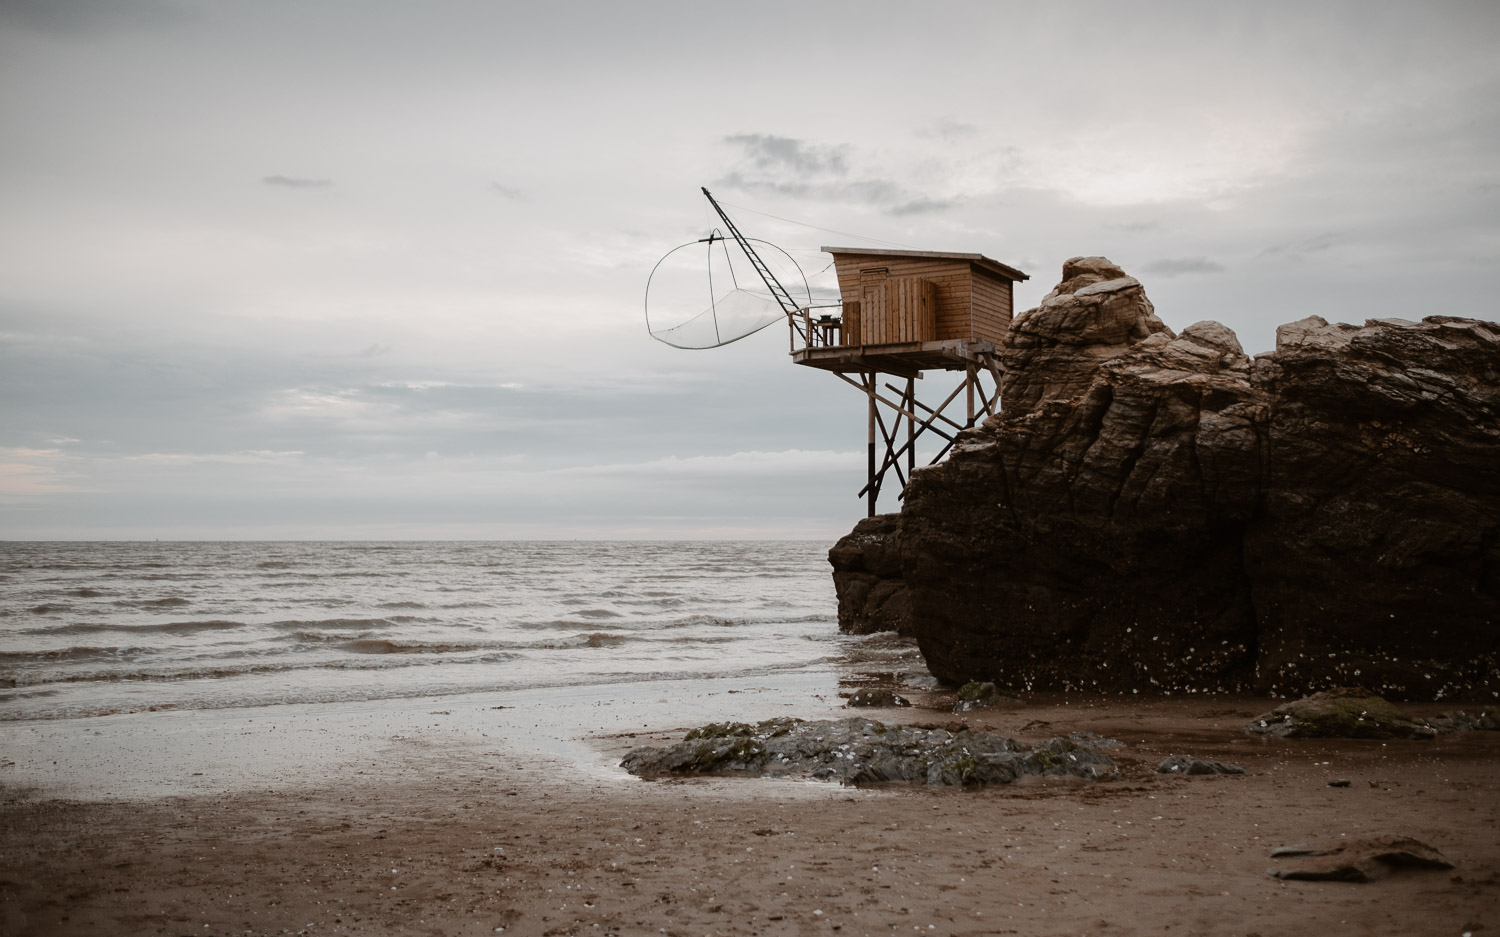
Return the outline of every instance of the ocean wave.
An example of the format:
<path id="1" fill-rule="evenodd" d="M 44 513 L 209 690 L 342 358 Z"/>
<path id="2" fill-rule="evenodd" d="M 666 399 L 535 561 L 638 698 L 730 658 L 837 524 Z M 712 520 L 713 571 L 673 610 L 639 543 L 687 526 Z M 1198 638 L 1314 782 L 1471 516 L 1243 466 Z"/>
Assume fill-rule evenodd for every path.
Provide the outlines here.
<path id="1" fill-rule="evenodd" d="M 646 639 L 657 643 L 674 644 L 724 644 L 735 643 L 740 640 L 737 636 L 731 635 L 679 635 L 653 639 Z"/>
<path id="2" fill-rule="evenodd" d="M 576 640 L 581 640 L 583 646 L 594 648 L 610 647 L 622 645 L 634 639 L 630 636 L 607 632 L 597 632 L 577 635 Z"/>
<path id="3" fill-rule="evenodd" d="M 417 620 L 407 616 L 393 616 L 389 618 L 338 618 L 315 620 L 283 620 L 270 623 L 270 627 L 285 630 L 297 630 L 309 628 L 325 628 L 329 629 L 352 628 L 368 628 L 386 626 L 403 621 L 412 621 Z"/>
<path id="4" fill-rule="evenodd" d="M 114 603 L 120 605 L 128 605 L 143 608 L 170 608 L 187 606 L 192 602 L 185 598 L 174 596 L 164 597 L 164 598 L 148 600 L 124 600 Z"/>
<path id="5" fill-rule="evenodd" d="M 334 644 L 374 636 L 375 632 L 372 631 L 353 635 L 347 632 L 294 631 L 288 636 L 296 642 L 311 644 Z"/>
<path id="6" fill-rule="evenodd" d="M 678 594 L 665 594 L 658 597 L 619 600 L 619 604 L 628 606 L 662 608 L 669 608 L 687 604 L 702 604 L 704 600 L 697 597 Z"/>
<path id="7" fill-rule="evenodd" d="M 709 615 L 694 615 L 663 623 L 662 627 L 668 629 L 695 627 L 703 625 L 717 627 L 735 627 L 748 625 L 777 624 L 821 623 L 837 621 L 836 616 L 824 614 L 812 614 L 800 616 L 783 616 L 779 615 L 761 616 L 743 616 L 729 617 Z"/>
<path id="8" fill-rule="evenodd" d="M 106 658 L 117 658 L 123 654 L 139 652 L 141 648 L 111 646 L 69 646 L 71 647 L 28 651 L 0 651 L 0 666 L 11 666 L 37 663 Z"/>
<path id="9" fill-rule="evenodd" d="M 235 664 L 166 666 L 57 671 L 0 670 L 0 687 L 14 688 L 58 684 L 129 682 L 175 682 L 210 679 L 223 679 L 267 674 L 327 670 L 350 671 L 385 670 L 434 662 L 409 655 L 376 653 L 369 656 L 315 661 L 268 662 L 263 660 L 247 661 Z M 501 651 L 492 651 L 480 657 L 434 661 L 446 664 L 492 663 L 515 659 L 519 655 Z"/>
<path id="10" fill-rule="evenodd" d="M 40 688 L 36 689 L 24 688 L 0 693 L 0 703 L 9 702 L 16 700 L 32 699 L 59 695 L 62 691 L 57 688 Z M 7 716 L 0 716 L 4 720 Z"/>
<path id="11" fill-rule="evenodd" d="M 356 544 L 44 545 L 0 555 L 0 560 L 32 560 L 9 569 L 0 561 L 0 584 L 14 596 L 0 612 L 0 627 L 11 637 L 0 660 L 0 675 L 38 693 L 61 687 L 57 698 L 0 705 L 0 721 L 26 711 L 33 719 L 109 706 L 146 709 L 148 704 L 229 705 L 307 700 L 430 693 L 443 686 L 529 686 L 687 678 L 694 672 L 739 676 L 766 658 L 785 658 L 797 667 L 831 652 L 875 660 L 911 652 L 834 637 L 834 597 L 826 572 L 825 546 L 785 549 L 757 545 L 540 543 L 529 544 Z M 37 567 L 87 557 L 99 559 L 63 573 Z M 794 640 L 805 632 L 828 633 L 826 642 Z M 58 606 L 57 612 L 27 612 L 27 604 Z M 754 578 L 765 571 L 785 575 L 785 580 Z M 168 690 L 156 683 L 197 680 Z"/>
<path id="12" fill-rule="evenodd" d="M 136 633 L 145 632 L 188 633 L 248 627 L 245 623 L 231 620 L 202 620 L 132 625 L 113 623 L 72 622 L 66 625 L 28 629 L 19 633 L 31 635 L 83 634 L 109 632 L 119 632 Z"/>
<path id="13" fill-rule="evenodd" d="M 459 653 L 487 650 L 495 650 L 511 646 L 496 642 L 467 643 L 463 642 L 438 642 L 382 638 L 357 638 L 337 644 L 340 648 L 362 654 L 436 654 Z"/>
<path id="14" fill-rule="evenodd" d="M 68 611 L 73 607 L 67 604 L 45 603 L 28 608 L 28 611 L 37 614 L 49 614 Z"/>

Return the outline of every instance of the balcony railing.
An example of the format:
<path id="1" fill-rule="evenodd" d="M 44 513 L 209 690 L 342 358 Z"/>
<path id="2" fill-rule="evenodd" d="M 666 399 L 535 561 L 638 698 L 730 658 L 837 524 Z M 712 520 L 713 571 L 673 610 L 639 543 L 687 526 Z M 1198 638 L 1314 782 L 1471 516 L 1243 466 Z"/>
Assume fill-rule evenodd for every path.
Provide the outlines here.
<path id="1" fill-rule="evenodd" d="M 834 347 L 847 344 L 844 337 L 844 325 L 842 317 L 836 312 L 823 310 L 842 310 L 841 304 L 826 304 L 806 307 L 787 317 L 790 334 L 790 350 L 794 352 L 803 349 Z"/>

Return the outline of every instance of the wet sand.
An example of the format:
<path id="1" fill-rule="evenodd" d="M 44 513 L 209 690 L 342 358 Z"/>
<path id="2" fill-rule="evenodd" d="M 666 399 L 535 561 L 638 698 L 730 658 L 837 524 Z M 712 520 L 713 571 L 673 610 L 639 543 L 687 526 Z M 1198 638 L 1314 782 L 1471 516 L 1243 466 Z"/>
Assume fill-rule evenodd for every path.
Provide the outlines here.
<path id="1" fill-rule="evenodd" d="M 822 686 L 789 679 L 773 687 L 744 682 L 649 684 L 330 707 L 130 715 L 5 727 L 0 820 L 0 934 L 717 934 L 1168 935 L 1500 934 L 1500 732 L 1456 733 L 1429 743 L 1249 739 L 1240 728 L 1270 704 L 1252 698 L 1048 699 L 957 716 L 942 710 L 942 694 L 913 694 L 913 709 L 848 711 Z M 823 783 L 749 779 L 638 780 L 613 767 L 636 744 L 673 740 L 688 726 L 727 716 L 837 718 L 854 712 L 890 720 L 992 729 L 1026 741 L 1086 730 L 1127 743 L 1111 751 L 1124 777 L 1105 782 L 1037 783 L 958 791 L 890 786 L 856 790 Z M 1372 884 L 1281 881 L 1268 876 L 1271 847 L 1377 833 L 1415 835 L 1456 863 L 1452 871 L 1404 871 Z M 1187 778 L 1155 774 L 1160 759 L 1180 752 L 1240 764 L 1248 775 Z"/>

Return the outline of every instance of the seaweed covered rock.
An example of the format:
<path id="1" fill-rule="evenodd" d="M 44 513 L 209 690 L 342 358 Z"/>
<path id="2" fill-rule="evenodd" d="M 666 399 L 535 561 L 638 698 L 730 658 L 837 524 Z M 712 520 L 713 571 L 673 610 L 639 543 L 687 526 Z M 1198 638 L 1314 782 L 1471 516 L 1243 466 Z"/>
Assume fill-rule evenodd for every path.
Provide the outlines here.
<path id="1" fill-rule="evenodd" d="M 837 548 L 836 570 L 868 577 L 840 592 L 841 628 L 890 627 L 903 608 L 933 675 L 947 682 L 990 681 L 1005 689 L 1196 693 L 1252 689 L 1290 696 L 1357 681 L 1391 699 L 1491 699 L 1500 689 L 1500 324 L 1444 316 L 1337 326 L 1315 317 L 1281 327 L 1274 352 L 1248 359 L 1231 330 L 1215 322 L 1195 322 L 1176 335 L 1160 321 L 1140 284 L 1103 258 L 1073 258 L 1056 289 L 1036 308 L 1015 317 L 1004 347 L 1003 412 L 960 434 L 946 462 L 914 472 L 899 516 L 864 523 Z M 882 596 L 904 598 L 870 605 L 877 579 Z"/>
<path id="2" fill-rule="evenodd" d="M 715 724 L 690 731 L 682 742 L 662 748 L 644 746 L 628 753 L 620 765 L 632 774 L 646 776 L 697 774 L 758 775 L 834 780 L 853 785 L 898 781 L 936 786 L 1009 783 L 1025 776 L 1103 778 L 1119 773 L 1111 760 L 1090 747 L 1068 739 L 1052 738 L 1029 750 L 998 734 L 896 725 L 858 718 L 835 721 L 768 720 L 757 724 L 739 723 Z"/>
<path id="3" fill-rule="evenodd" d="M 1436 733 L 1432 727 L 1416 720 L 1388 701 L 1361 688 L 1339 688 L 1282 704 L 1259 716 L 1244 728 L 1247 734 L 1291 738 L 1312 738 L 1316 737 L 1382 739 L 1432 739 Z"/>
<path id="4" fill-rule="evenodd" d="M 992 708 L 1003 702 L 1014 701 L 1014 697 L 1005 696 L 994 683 L 985 681 L 977 681 L 964 684 L 959 688 L 953 712 L 960 713 L 981 709 Z"/>
<path id="5" fill-rule="evenodd" d="M 1426 722 L 1439 732 L 1473 731 L 1478 730 L 1500 731 L 1500 711 L 1485 709 L 1473 713 L 1463 710 L 1448 711 L 1429 718 Z"/>

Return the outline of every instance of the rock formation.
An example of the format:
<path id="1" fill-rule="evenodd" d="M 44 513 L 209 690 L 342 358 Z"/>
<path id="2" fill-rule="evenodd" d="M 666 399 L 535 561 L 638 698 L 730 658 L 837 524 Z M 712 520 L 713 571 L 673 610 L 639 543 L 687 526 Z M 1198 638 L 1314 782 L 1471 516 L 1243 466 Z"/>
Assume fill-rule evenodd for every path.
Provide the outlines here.
<path id="1" fill-rule="evenodd" d="M 1276 351 L 1248 359 L 1230 329 L 1201 321 L 1176 334 L 1158 319 L 1140 284 L 1104 258 L 1076 258 L 1065 264 L 1062 282 L 1037 307 L 1016 317 L 1004 349 L 1003 414 L 961 434 L 946 462 L 914 473 L 901 514 L 864 521 L 831 552 L 844 630 L 894 628 L 916 634 L 933 674 L 955 683 L 987 679 L 1009 689 L 1085 689 L 1124 692 L 1200 692 L 1252 688 L 1285 696 L 1354 682 L 1396 699 L 1500 693 L 1500 324 L 1444 316 L 1337 326 L 1314 316 L 1279 328 Z"/>
<path id="2" fill-rule="evenodd" d="M 846 633 L 867 634 L 883 631 L 909 632 L 911 611 L 894 536 L 898 519 L 895 515 L 880 515 L 860 521 L 851 533 L 839 541 L 828 555 L 834 570 L 834 583 L 838 603 L 840 628 Z"/>

